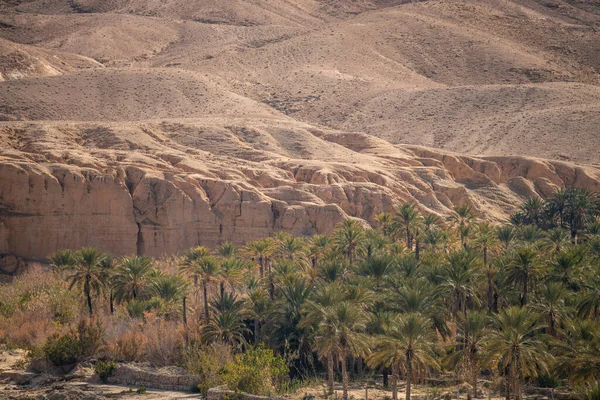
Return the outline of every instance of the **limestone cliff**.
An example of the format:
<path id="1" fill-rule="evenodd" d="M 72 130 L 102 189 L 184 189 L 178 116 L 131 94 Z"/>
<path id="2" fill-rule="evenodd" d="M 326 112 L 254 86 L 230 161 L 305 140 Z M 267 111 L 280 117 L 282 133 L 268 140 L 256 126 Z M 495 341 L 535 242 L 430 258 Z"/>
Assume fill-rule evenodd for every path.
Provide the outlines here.
<path id="1" fill-rule="evenodd" d="M 480 215 L 497 220 L 505 219 L 525 197 L 546 196 L 561 186 L 584 186 L 600 191 L 600 168 L 562 162 L 520 157 L 468 157 L 417 146 L 395 146 L 369 135 L 320 130 L 310 126 L 285 127 L 285 121 L 262 122 L 248 119 L 223 126 L 207 119 L 174 124 L 167 122 L 127 124 L 13 123 L 0 128 L 0 255 L 41 260 L 59 248 L 76 248 L 89 245 L 121 255 L 135 253 L 156 256 L 181 253 L 187 248 L 198 245 L 214 246 L 227 240 L 241 243 L 270 235 L 282 229 L 300 236 L 331 232 L 338 223 L 349 216 L 371 223 L 379 212 L 392 210 L 395 203 L 408 200 L 417 202 L 423 210 L 444 215 L 456 204 L 470 203 Z"/>

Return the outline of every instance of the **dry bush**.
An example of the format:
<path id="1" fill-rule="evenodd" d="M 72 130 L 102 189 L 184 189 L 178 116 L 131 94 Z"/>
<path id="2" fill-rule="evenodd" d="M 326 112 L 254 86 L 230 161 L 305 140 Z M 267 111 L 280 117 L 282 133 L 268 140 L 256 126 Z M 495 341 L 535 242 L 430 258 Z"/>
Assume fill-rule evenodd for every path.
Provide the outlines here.
<path id="1" fill-rule="evenodd" d="M 32 349 L 43 345 L 49 336 L 64 332 L 77 318 L 80 312 L 82 302 L 78 292 L 69 290 L 66 283 L 52 274 L 39 268 L 35 268 L 25 274 L 16 278 L 9 284 L 0 286 L 0 339 L 9 345 Z"/>
<path id="2" fill-rule="evenodd" d="M 163 366 L 174 365 L 180 362 L 181 358 L 181 352 L 184 342 L 184 332 L 179 324 L 159 318 L 154 318 L 151 322 L 147 322 L 144 327 L 144 333 L 147 339 L 146 350 L 144 360 L 156 366 Z"/>

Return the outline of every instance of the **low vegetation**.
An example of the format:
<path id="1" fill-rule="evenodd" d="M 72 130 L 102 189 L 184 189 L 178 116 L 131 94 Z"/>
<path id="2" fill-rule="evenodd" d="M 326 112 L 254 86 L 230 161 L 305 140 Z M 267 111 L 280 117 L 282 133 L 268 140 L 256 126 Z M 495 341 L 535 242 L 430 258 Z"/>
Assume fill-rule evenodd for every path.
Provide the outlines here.
<path id="1" fill-rule="evenodd" d="M 304 380 L 323 376 L 330 394 L 338 380 L 347 399 L 350 380 L 375 376 L 390 387 L 392 400 L 397 400 L 401 379 L 407 400 L 414 386 L 451 378 L 468 382 L 471 397 L 482 397 L 482 378 L 487 392 L 522 399 L 524 385 L 564 387 L 584 398 L 597 398 L 600 369 L 600 248 L 599 197 L 582 189 L 565 189 L 547 200 L 529 199 L 508 225 L 490 225 L 467 206 L 457 206 L 449 219 L 423 214 L 412 204 L 400 204 L 394 213 L 379 214 L 377 229 L 368 229 L 355 220 L 344 221 L 330 236 L 296 237 L 283 233 L 238 247 L 228 242 L 213 250 L 203 247 L 191 248 L 183 257 L 155 260 L 137 255 L 117 258 L 92 248 L 61 251 L 51 256 L 52 273 L 34 269 L 0 290 L 0 339 L 7 345 L 29 348 L 33 357 L 42 357 L 57 365 L 71 364 L 84 357 L 93 356 L 103 360 L 96 368 L 103 378 L 114 370 L 114 361 L 145 361 L 157 366 L 180 364 L 203 378 L 200 391 L 224 384 L 235 390 L 265 395 L 280 393 Z"/>

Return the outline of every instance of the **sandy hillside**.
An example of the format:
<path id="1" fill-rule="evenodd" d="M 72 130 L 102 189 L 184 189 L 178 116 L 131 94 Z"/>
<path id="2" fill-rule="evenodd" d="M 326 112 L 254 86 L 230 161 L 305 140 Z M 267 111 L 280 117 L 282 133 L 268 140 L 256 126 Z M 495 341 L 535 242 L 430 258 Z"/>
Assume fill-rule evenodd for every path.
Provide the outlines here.
<path id="1" fill-rule="evenodd" d="M 284 230 L 306 235 L 330 231 L 342 218 L 356 217 L 372 223 L 375 215 L 404 200 L 416 201 L 424 209 L 444 215 L 456 204 L 470 203 L 480 214 L 503 220 L 526 196 L 546 195 L 563 185 L 600 186 L 598 127 L 600 123 L 600 6 L 593 0 L 447 0 L 443 1 L 371 0 L 166 0 L 8 0 L 0 5 L 0 252 L 38 259 L 59 247 L 92 244 L 120 253 L 137 252 L 158 255 L 201 243 L 212 245 L 227 240 L 242 241 Z M 95 223 L 93 236 L 84 226 Z"/>

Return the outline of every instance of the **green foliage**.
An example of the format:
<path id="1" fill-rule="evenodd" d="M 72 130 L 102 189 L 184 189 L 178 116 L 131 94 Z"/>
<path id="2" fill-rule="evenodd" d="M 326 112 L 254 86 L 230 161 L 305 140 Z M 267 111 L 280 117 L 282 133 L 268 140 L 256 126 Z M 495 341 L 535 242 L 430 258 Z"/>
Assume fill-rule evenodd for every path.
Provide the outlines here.
<path id="1" fill-rule="evenodd" d="M 203 347 L 193 344 L 184 349 L 183 354 L 183 366 L 190 372 L 200 376 L 200 382 L 197 389 L 205 396 L 210 388 L 216 387 L 224 384 L 223 372 L 226 365 L 230 364 L 233 360 L 232 350 L 230 346 L 218 343 L 214 343 Z"/>
<path id="2" fill-rule="evenodd" d="M 260 346 L 248 348 L 244 353 L 236 355 L 234 361 L 228 364 L 225 368 L 223 375 L 225 381 L 230 389 L 258 395 L 271 395 L 280 391 L 280 390 L 289 370 L 283 358 L 274 354 L 273 350 Z"/>
<path id="3" fill-rule="evenodd" d="M 56 366 L 64 366 L 74 364 L 79 356 L 81 355 L 81 346 L 77 337 L 73 333 L 69 333 L 62 336 L 56 335 L 51 336 L 43 347 L 43 354 L 50 362 Z"/>
<path id="4" fill-rule="evenodd" d="M 116 368 L 116 364 L 114 360 L 108 360 L 104 361 L 100 360 L 94 366 L 94 370 L 99 376 L 101 382 L 106 383 L 108 382 L 108 378 L 112 376 Z"/>

